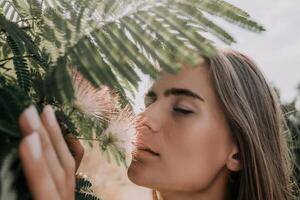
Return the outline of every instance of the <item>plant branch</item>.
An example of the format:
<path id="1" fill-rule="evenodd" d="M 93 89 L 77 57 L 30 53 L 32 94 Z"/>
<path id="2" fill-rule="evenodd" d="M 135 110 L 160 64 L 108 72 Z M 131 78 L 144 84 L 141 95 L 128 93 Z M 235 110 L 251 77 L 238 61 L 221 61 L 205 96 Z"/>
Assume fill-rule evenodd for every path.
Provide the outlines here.
<path id="1" fill-rule="evenodd" d="M 99 137 L 98 139 L 96 138 L 89 138 L 77 137 L 73 138 L 76 139 L 81 140 L 94 141 L 100 141 L 98 142 L 102 141 Z"/>
<path id="2" fill-rule="evenodd" d="M 4 69 L 5 71 L 6 72 L 11 70 L 11 68 L 5 67 L 3 66 L 7 63 L 2 64 L 4 65 L 0 65 L 0 68 Z"/>
<path id="3" fill-rule="evenodd" d="M 0 64 L 0 68 L 6 69 L 8 72 L 8 68 L 5 67 L 5 66 L 8 61 L 9 60 L 5 61 L 5 62 Z"/>
<path id="4" fill-rule="evenodd" d="M 38 19 L 37 17 L 31 17 L 33 18 L 22 19 L 15 22 L 15 23 L 26 22 L 32 20 L 32 21 Z"/>
<path id="5" fill-rule="evenodd" d="M 296 108 L 295 110 L 294 110 L 284 113 L 284 116 L 288 116 L 293 114 L 297 112 Z"/>
<path id="6" fill-rule="evenodd" d="M 32 54 L 28 54 L 30 55 L 20 56 L 15 56 L 7 58 L 0 60 L 0 62 L 3 62 L 11 60 L 15 58 L 27 58 L 34 57 L 34 55 Z"/>
<path id="7" fill-rule="evenodd" d="M 70 118 L 76 109 L 73 107 L 72 108 L 72 109 L 68 115 L 69 119 Z"/>

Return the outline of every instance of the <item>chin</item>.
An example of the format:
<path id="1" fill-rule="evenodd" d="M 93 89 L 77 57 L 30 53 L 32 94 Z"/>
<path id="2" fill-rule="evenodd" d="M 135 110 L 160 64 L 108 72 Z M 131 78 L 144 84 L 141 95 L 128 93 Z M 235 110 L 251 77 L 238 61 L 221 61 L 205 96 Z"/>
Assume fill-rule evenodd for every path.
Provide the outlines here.
<path id="1" fill-rule="evenodd" d="M 135 184 L 139 186 L 150 188 L 152 188 L 153 184 L 151 184 L 153 181 L 154 176 L 149 176 L 148 176 L 146 172 L 140 164 L 135 162 L 131 162 L 131 163 L 127 171 L 127 175 L 130 181 Z M 151 177 L 151 181 L 149 178 Z"/>
<path id="2" fill-rule="evenodd" d="M 141 176 L 140 171 L 139 173 L 136 165 L 138 165 L 133 161 L 132 161 L 127 171 L 127 175 L 130 181 L 137 185 L 140 185 L 141 180 L 140 182 L 139 178 L 140 179 L 139 177 Z"/>

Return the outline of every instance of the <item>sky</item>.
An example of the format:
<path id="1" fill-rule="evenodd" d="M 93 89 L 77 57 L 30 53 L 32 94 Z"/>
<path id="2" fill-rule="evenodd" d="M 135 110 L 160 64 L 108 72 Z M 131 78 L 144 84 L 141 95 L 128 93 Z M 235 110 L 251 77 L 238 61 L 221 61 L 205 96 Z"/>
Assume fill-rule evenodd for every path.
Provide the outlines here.
<path id="1" fill-rule="evenodd" d="M 284 101 L 292 101 L 297 95 L 297 87 L 300 83 L 300 1 L 296 0 L 229 0 L 227 1 L 247 11 L 252 17 L 254 19 L 266 28 L 266 32 L 260 34 L 256 34 L 231 26 L 225 28 L 236 38 L 237 42 L 233 47 L 245 53 L 254 59 L 260 67 L 269 81 L 279 88 Z"/>
<path id="2" fill-rule="evenodd" d="M 296 98 L 297 94 L 300 96 L 297 92 L 297 87 L 300 83 L 300 0 L 229 0 L 226 2 L 229 2 L 248 12 L 253 19 L 265 27 L 266 31 L 262 33 L 255 33 L 247 31 L 218 18 L 214 19 L 217 23 L 223 27 L 236 39 L 237 43 L 232 45 L 231 47 L 244 53 L 253 58 L 260 67 L 268 81 L 280 89 L 281 99 L 285 102 L 289 102 Z M 136 111 L 141 109 L 143 103 L 142 100 L 142 96 L 151 84 L 148 79 L 143 77 L 139 92 L 136 99 Z M 300 97 L 298 97 L 297 109 L 300 109 Z M 218 46 L 227 47 L 223 44 L 217 42 Z"/>

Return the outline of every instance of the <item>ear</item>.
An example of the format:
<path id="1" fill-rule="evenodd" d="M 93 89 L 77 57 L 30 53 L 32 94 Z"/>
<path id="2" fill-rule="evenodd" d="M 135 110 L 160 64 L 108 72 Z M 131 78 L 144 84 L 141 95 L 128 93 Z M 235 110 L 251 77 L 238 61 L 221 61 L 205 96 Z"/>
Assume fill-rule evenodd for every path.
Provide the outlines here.
<path id="1" fill-rule="evenodd" d="M 234 145 L 233 148 L 228 157 L 226 165 L 229 170 L 232 171 L 237 172 L 235 171 L 240 171 L 242 167 L 241 159 L 240 154 L 236 145 Z"/>

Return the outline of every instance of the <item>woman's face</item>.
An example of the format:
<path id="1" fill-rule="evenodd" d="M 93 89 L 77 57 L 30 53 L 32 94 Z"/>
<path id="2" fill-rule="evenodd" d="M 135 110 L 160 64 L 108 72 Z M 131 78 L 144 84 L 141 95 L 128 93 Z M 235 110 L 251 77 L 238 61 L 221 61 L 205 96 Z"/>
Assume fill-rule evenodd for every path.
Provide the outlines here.
<path id="1" fill-rule="evenodd" d="M 146 95 L 145 100 L 146 109 L 141 115 L 141 121 L 138 127 L 138 149 L 128 170 L 128 176 L 132 182 L 138 185 L 164 191 L 191 192 L 205 190 L 211 187 L 225 186 L 230 166 L 230 157 L 237 152 L 232 136 L 220 103 L 214 90 L 208 74 L 207 66 L 202 65 L 195 68 L 185 66 L 175 75 L 164 73 L 153 85 Z M 155 154 L 147 152 L 149 147 Z"/>

